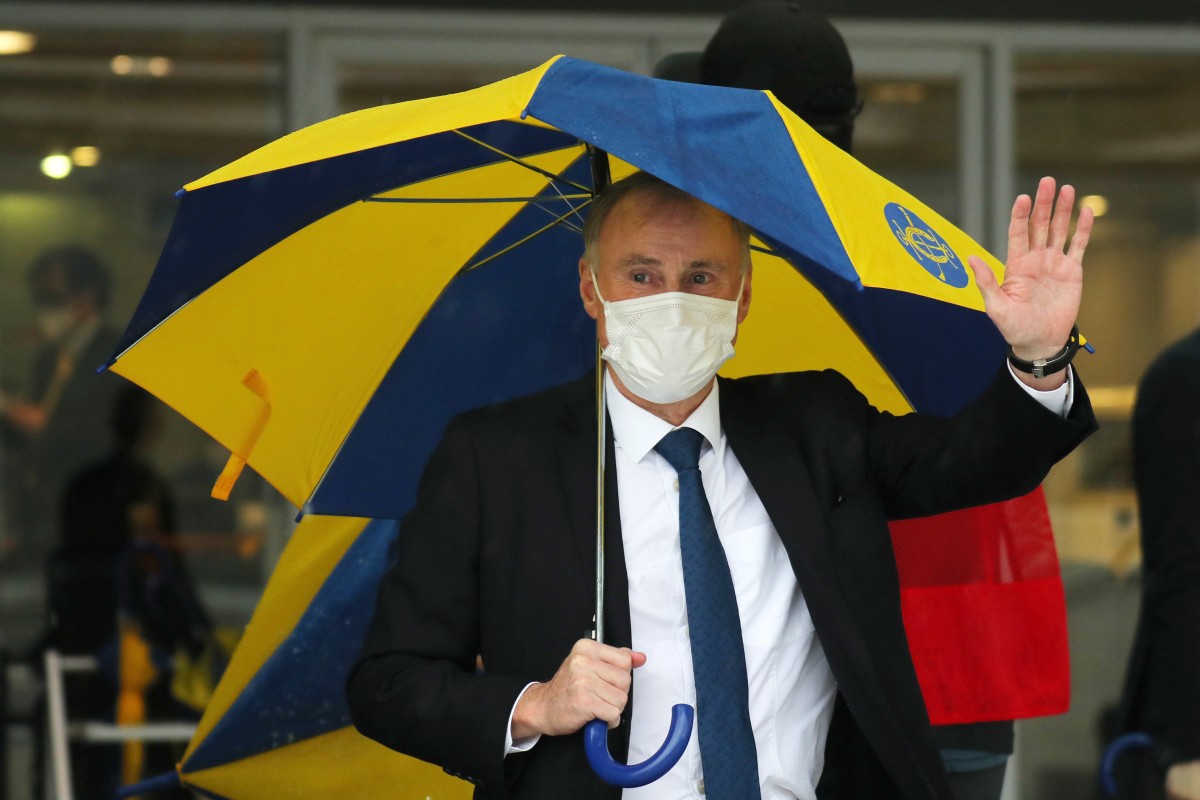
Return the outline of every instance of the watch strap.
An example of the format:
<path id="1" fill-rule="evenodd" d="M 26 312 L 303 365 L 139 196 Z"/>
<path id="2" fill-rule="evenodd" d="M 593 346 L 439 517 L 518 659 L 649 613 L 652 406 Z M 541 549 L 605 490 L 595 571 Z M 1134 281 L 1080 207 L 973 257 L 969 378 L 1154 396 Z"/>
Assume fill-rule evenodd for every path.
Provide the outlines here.
<path id="1" fill-rule="evenodd" d="M 1049 358 L 1028 361 L 1020 358 L 1015 355 L 1010 344 L 1007 350 L 1007 356 L 1014 369 L 1041 378 L 1054 374 L 1063 370 L 1071 363 L 1075 355 L 1082 346 L 1077 325 L 1072 328 L 1066 344 L 1061 352 Z"/>

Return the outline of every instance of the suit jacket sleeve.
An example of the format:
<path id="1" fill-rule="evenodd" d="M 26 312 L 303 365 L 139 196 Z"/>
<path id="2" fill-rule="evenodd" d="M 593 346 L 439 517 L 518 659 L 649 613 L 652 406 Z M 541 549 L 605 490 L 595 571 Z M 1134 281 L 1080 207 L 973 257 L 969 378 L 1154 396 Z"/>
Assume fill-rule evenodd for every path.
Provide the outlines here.
<path id="1" fill-rule="evenodd" d="M 1140 388 L 1134 419 L 1135 476 L 1141 516 L 1144 563 L 1143 607 L 1141 620 L 1145 662 L 1143 704 L 1136 712 L 1142 724 L 1160 739 L 1170 761 L 1200 759 L 1200 610 L 1200 345 L 1189 351 L 1177 347 L 1150 369 Z M 1193 344 L 1200 344 L 1200 338 L 1192 337 Z"/>
<path id="2" fill-rule="evenodd" d="M 475 666 L 479 645 L 479 546 L 480 530 L 477 456 L 465 422 L 453 421 L 425 470 L 414 511 L 406 518 L 398 538 L 397 561 L 381 582 L 374 614 L 361 655 L 348 677 L 348 699 L 354 724 L 365 735 L 389 747 L 444 767 L 450 773 L 481 785 L 501 785 L 504 779 L 504 744 L 509 715 L 525 681 L 510 676 L 476 673 Z"/>
<path id="3" fill-rule="evenodd" d="M 1007 500 L 1034 490 L 1053 466 L 1097 427 L 1083 383 L 1076 376 L 1072 407 L 1066 418 L 1049 410 L 1027 394 L 1004 365 L 983 395 L 951 420 L 919 414 L 897 416 L 873 410 L 847 380 L 841 383 L 843 392 L 859 410 L 870 479 L 879 490 L 889 519 L 923 516 Z"/>

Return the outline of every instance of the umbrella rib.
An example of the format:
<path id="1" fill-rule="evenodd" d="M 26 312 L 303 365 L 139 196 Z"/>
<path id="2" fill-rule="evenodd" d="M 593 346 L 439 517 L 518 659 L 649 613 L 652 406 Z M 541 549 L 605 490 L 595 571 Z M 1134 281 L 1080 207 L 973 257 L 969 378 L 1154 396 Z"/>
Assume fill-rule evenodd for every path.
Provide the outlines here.
<path id="1" fill-rule="evenodd" d="M 566 214 L 558 216 L 549 223 L 506 247 L 487 257 L 465 267 L 461 270 L 460 274 L 468 272 L 480 267 L 501 256 L 513 250 L 559 224 L 567 224 L 566 219 L 574 210 Z M 574 230 L 579 231 L 575 226 L 569 226 Z"/>
<path id="2" fill-rule="evenodd" d="M 418 204 L 422 203 L 437 204 L 444 204 L 501 203 L 535 203 L 539 200 L 548 199 L 539 197 L 506 197 L 484 198 L 416 198 L 382 197 L 366 197 L 363 202 L 399 203 Z M 565 195 L 559 194 L 563 201 L 568 202 L 572 199 L 590 199 L 592 194 L 579 194 Z"/>
<path id="3" fill-rule="evenodd" d="M 572 187 L 590 195 L 593 191 L 588 187 L 564 178 L 549 171 L 533 165 L 496 147 L 469 135 L 455 128 L 452 132 L 523 167 L 549 178 L 554 181 L 561 181 Z"/>
<path id="4" fill-rule="evenodd" d="M 554 211 L 538 202 L 536 198 L 530 204 L 542 211 L 555 218 L 553 222 L 561 224 L 578 233 L 582 233 L 582 226 L 568 221 L 567 218 L 573 214 L 578 217 L 582 222 L 582 217 L 579 213 L 579 209 L 593 201 L 590 195 L 584 203 L 577 207 L 571 204 L 569 198 L 560 194 L 564 202 L 566 202 L 571 210 L 565 214 L 560 216 Z M 580 196 L 572 195 L 572 199 Z"/>
<path id="5" fill-rule="evenodd" d="M 571 207 L 571 199 L 580 199 L 580 195 L 564 195 L 553 180 L 550 185 L 563 201 L 568 203 Z M 587 201 L 578 207 L 572 206 L 574 215 L 579 218 L 581 226 L 585 221 L 582 215 L 579 213 L 579 209 L 587 205 Z M 578 228 L 582 233 L 582 227 Z M 548 213 L 553 213 L 547 209 Z M 575 229 L 574 225 L 570 226 Z M 571 224 L 564 222 L 564 224 Z"/>

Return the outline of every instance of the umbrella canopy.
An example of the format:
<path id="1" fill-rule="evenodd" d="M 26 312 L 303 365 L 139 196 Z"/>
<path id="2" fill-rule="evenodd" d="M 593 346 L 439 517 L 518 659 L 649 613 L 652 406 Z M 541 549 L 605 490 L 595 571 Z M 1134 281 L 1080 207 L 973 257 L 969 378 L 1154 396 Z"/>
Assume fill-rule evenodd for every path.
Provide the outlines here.
<path id="1" fill-rule="evenodd" d="M 766 93 L 660 81 L 560 56 L 536 70 L 474 91 L 350 113 L 289 135 L 187 186 L 159 263 L 110 368 L 151 390 L 242 458 L 305 512 L 400 519 L 412 504 L 419 472 L 450 415 L 576 378 L 594 362 L 594 327 L 579 305 L 575 264 L 582 248 L 579 231 L 592 191 L 590 147 L 611 153 L 614 178 L 642 168 L 750 224 L 755 232 L 755 304 L 727 374 L 833 366 L 846 373 L 881 409 L 953 412 L 985 387 L 1004 344 L 984 314 L 963 261 L 982 249 L 935 212 L 828 143 Z"/>
<path id="2" fill-rule="evenodd" d="M 343 688 L 350 667 L 361 646 L 377 583 L 388 562 L 398 523 L 351 518 L 311 516 L 296 528 L 178 767 L 178 774 L 158 785 L 186 785 L 209 797 L 233 800 L 279 800 L 283 798 L 336 798 L 349 800 L 404 796 L 449 800 L 467 799 L 473 787 L 433 766 L 399 754 L 360 735 L 351 725 Z"/>

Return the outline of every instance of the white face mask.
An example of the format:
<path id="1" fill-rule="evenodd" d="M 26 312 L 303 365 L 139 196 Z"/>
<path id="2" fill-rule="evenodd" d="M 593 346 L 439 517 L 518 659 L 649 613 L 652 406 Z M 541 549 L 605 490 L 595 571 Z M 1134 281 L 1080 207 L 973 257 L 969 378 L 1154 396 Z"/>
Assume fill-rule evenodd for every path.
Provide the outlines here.
<path id="1" fill-rule="evenodd" d="M 72 325 L 73 320 L 70 308 L 65 305 L 60 306 L 46 307 L 37 312 L 37 325 L 43 337 L 50 342 L 57 342 L 64 337 Z"/>
<path id="2" fill-rule="evenodd" d="M 661 293 L 627 300 L 609 302 L 602 297 L 593 272 L 592 280 L 603 307 L 608 344 L 602 354 L 625 386 L 637 396 L 656 404 L 669 404 L 691 397 L 711 381 L 721 365 L 734 355 L 732 341 L 737 329 L 738 300 L 726 300 L 680 292 Z M 737 296 L 741 297 L 744 275 Z"/>

